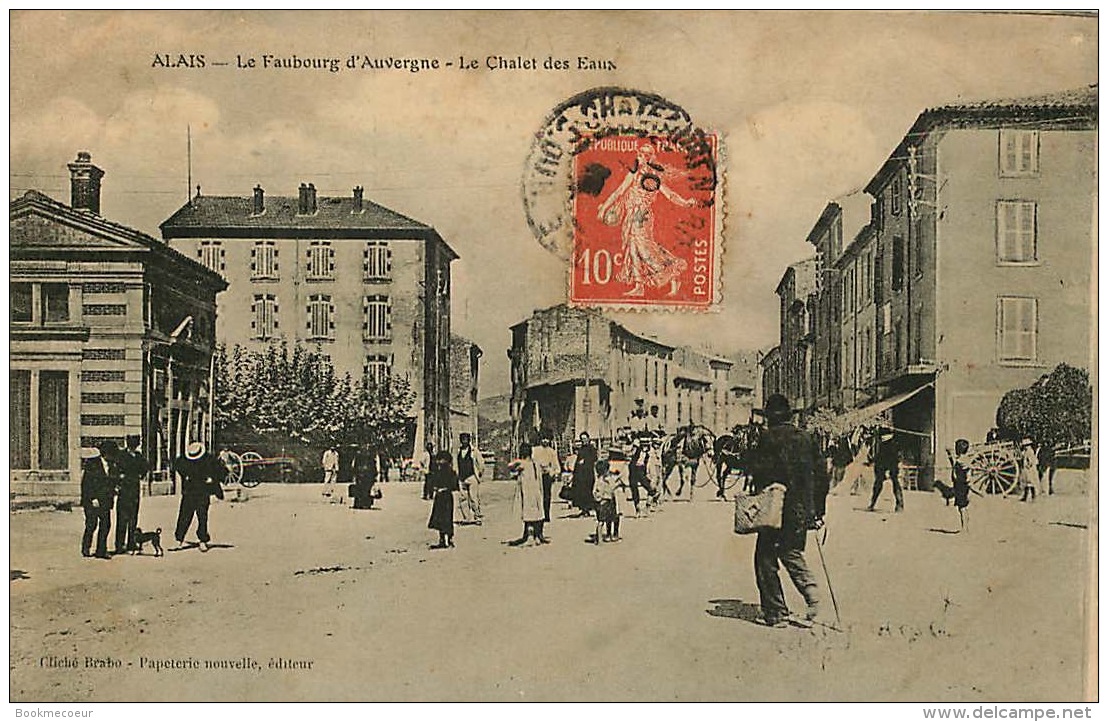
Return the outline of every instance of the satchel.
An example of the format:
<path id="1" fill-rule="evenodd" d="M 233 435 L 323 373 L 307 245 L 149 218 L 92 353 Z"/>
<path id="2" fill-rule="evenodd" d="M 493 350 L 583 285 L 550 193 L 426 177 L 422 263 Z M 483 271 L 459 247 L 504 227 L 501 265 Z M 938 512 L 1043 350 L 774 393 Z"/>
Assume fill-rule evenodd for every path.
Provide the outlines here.
<path id="1" fill-rule="evenodd" d="M 737 494 L 735 498 L 734 529 L 735 534 L 749 534 L 761 531 L 781 528 L 785 493 L 786 489 L 782 484 L 775 483 L 768 486 L 758 494 Z"/>
<path id="2" fill-rule="evenodd" d="M 574 499 L 573 488 L 572 484 L 564 483 L 558 493 L 559 498 L 565 501 L 571 501 Z"/>

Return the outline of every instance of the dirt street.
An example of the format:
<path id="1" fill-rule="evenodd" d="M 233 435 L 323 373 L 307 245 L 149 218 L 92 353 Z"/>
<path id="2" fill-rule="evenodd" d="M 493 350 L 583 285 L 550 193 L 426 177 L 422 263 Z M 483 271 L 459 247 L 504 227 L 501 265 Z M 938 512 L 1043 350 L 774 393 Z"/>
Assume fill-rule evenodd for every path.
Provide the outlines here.
<path id="1" fill-rule="evenodd" d="M 360 511 L 326 504 L 319 485 L 262 485 L 245 501 L 215 503 L 210 516 L 214 548 L 100 560 L 80 558 L 81 512 L 30 511 L 10 513 L 10 697 L 13 701 L 388 700 L 878 700 L 897 701 L 1076 700 L 1082 697 L 1089 570 L 1096 538 L 1083 473 L 1061 471 L 1057 495 L 1033 503 L 973 497 L 971 534 L 955 534 L 958 513 L 936 494 L 907 492 L 905 513 L 894 515 L 888 489 L 876 513 L 865 512 L 865 497 L 831 496 L 825 552 L 844 626 L 771 629 L 756 624 L 757 593 L 752 570 L 753 539 L 730 532 L 732 507 L 701 494 L 694 503 L 670 502 L 648 518 L 624 519 L 624 541 L 596 546 L 585 542 L 594 526 L 557 504 L 548 547 L 510 548 L 501 543 L 520 534 L 509 481 L 484 485 L 485 525 L 459 527 L 454 550 L 429 550 L 428 509 L 415 484 L 387 484 L 378 510 Z M 163 529 L 163 545 L 171 548 L 177 498 L 144 499 L 139 524 Z M 808 561 L 824 580 L 814 536 L 809 537 Z M 797 593 L 785 580 L 793 609 L 802 609 Z M 822 622 L 836 624 L 828 598 Z"/>

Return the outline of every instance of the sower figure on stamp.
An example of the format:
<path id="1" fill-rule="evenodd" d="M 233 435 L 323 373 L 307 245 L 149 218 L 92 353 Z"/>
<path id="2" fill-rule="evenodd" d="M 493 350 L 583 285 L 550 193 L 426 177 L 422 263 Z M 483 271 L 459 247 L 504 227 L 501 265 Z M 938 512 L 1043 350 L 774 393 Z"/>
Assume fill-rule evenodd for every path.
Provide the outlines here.
<path id="1" fill-rule="evenodd" d="M 226 467 L 215 457 L 208 453 L 203 442 L 192 442 L 186 448 L 184 455 L 176 459 L 173 465 L 173 471 L 180 480 L 181 499 L 175 531 L 176 546 L 174 551 L 183 549 L 185 537 L 194 517 L 197 521 L 197 535 L 200 550 L 204 552 L 208 551 L 210 539 L 208 524 L 210 497 L 214 495 L 221 500 L 224 495 L 221 485 L 226 475 Z"/>
<path id="2" fill-rule="evenodd" d="M 670 284 L 670 296 L 676 294 L 680 284 L 680 276 L 688 267 L 687 262 L 669 251 L 655 240 L 653 205 L 659 193 L 674 204 L 691 208 L 697 201 L 680 196 L 665 183 L 672 171 L 656 160 L 656 150 L 653 145 L 647 144 L 639 148 L 635 163 L 621 183 L 598 208 L 597 215 L 608 226 L 621 225 L 623 263 L 617 275 L 618 280 L 633 287 L 623 295 L 636 297 L 645 295 L 645 284 L 657 288 Z"/>
<path id="3" fill-rule="evenodd" d="M 126 449 L 119 454 L 119 477 L 118 486 L 119 492 L 116 503 L 116 519 L 115 554 L 136 550 L 135 530 L 137 526 L 140 503 L 140 486 L 149 469 L 146 460 L 138 450 L 140 439 L 139 435 L 127 435 L 126 440 Z"/>
<path id="4" fill-rule="evenodd" d="M 795 427 L 791 422 L 792 411 L 786 398 L 778 393 L 767 398 L 765 410 L 768 424 L 751 455 L 751 468 L 755 493 L 759 493 L 772 483 L 786 486 L 781 528 L 760 531 L 757 536 L 754 558 L 754 565 L 764 623 L 772 627 L 784 627 L 790 622 L 809 627 L 818 614 L 820 598 L 817 581 L 809 569 L 804 554 L 808 529 L 822 527 L 822 505 L 817 499 L 818 489 L 826 487 L 826 469 L 816 441 L 810 434 Z M 807 611 L 803 618 L 790 616 L 778 574 L 779 563 L 784 566 L 794 584 L 807 603 Z"/>
<path id="5" fill-rule="evenodd" d="M 95 554 L 97 558 L 108 559 L 107 542 L 111 525 L 111 509 L 114 493 L 114 484 L 108 472 L 107 464 L 101 449 L 82 449 L 81 460 L 82 475 L 81 482 L 81 504 L 84 514 L 84 527 L 81 549 L 82 556 L 87 557 L 93 556 L 91 549 L 94 534 L 96 538 L 96 547 Z"/>

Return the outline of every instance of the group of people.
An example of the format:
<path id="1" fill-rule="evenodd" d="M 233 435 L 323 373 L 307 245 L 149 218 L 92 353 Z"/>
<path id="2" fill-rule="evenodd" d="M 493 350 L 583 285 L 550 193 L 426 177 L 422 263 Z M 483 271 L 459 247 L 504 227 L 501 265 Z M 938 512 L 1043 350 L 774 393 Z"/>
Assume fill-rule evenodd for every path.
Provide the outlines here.
<path id="1" fill-rule="evenodd" d="M 123 449 L 112 441 L 101 442 L 97 447 L 82 450 L 81 503 L 84 514 L 84 527 L 81 545 L 82 556 L 109 559 L 108 543 L 112 522 L 113 504 L 116 516 L 115 555 L 133 551 L 136 547 L 135 532 L 138 518 L 141 483 L 148 471 L 147 461 L 139 451 L 139 436 L 133 435 L 126 437 Z M 95 537 L 95 551 L 92 545 Z"/>
<path id="2" fill-rule="evenodd" d="M 389 462 L 386 455 L 377 453 L 373 448 L 364 445 L 352 447 L 352 453 L 349 459 L 352 482 L 347 490 L 354 509 L 371 509 L 382 495 L 377 483 L 380 479 L 388 479 Z M 323 496 L 333 504 L 343 504 L 344 498 L 337 485 L 340 469 L 340 455 L 336 446 L 329 446 L 322 455 L 321 464 L 324 475 L 324 483 Z"/>
<path id="3" fill-rule="evenodd" d="M 481 525 L 483 521 L 480 487 L 485 475 L 484 459 L 481 453 L 473 446 L 471 433 L 464 433 L 459 436 L 459 449 L 455 458 L 446 449 L 435 452 L 433 443 L 428 443 L 420 459 L 420 465 L 424 472 L 423 499 L 433 502 L 427 527 L 439 533 L 439 542 L 431 548 L 454 548 L 454 523 Z"/>
<path id="4" fill-rule="evenodd" d="M 117 555 L 138 550 L 143 540 L 138 524 L 141 484 L 149 472 L 149 464 L 140 450 L 140 436 L 128 435 L 122 448 L 112 441 L 103 441 L 96 447 L 81 450 L 81 504 L 84 514 L 84 528 L 81 545 L 82 556 L 109 559 L 108 540 L 112 524 L 112 512 L 114 503 L 116 532 L 113 553 Z M 209 548 L 208 512 L 211 497 L 223 498 L 222 484 L 228 471 L 219 459 L 209 453 L 202 441 L 187 444 L 183 454 L 172 463 L 172 471 L 180 481 L 180 503 L 174 533 L 178 549 L 182 549 L 187 532 L 195 519 L 200 550 L 205 553 Z"/>

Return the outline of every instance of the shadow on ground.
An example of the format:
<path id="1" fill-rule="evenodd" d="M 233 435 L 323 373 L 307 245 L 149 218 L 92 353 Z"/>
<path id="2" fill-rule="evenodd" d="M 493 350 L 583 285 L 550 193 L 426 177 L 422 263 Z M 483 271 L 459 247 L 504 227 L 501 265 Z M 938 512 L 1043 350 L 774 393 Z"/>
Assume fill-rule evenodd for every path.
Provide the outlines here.
<path id="1" fill-rule="evenodd" d="M 736 619 L 757 624 L 760 616 L 760 605 L 754 604 L 736 599 L 714 599 L 707 602 L 716 606 L 711 609 L 705 610 L 707 614 L 717 617 Z"/>

